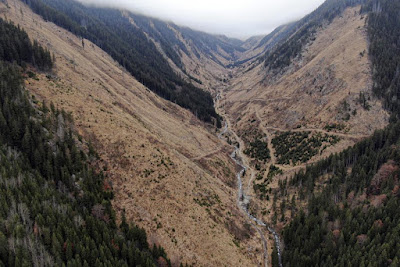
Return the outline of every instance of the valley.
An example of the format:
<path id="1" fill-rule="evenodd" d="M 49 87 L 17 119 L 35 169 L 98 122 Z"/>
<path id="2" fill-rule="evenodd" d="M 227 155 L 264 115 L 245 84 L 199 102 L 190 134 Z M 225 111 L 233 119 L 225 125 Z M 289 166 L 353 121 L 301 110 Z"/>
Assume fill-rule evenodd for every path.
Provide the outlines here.
<path id="1" fill-rule="evenodd" d="M 268 242 L 265 238 L 265 231 L 269 231 L 271 235 L 272 234 L 275 244 L 274 244 L 277 249 L 277 253 L 279 260 L 279 266 L 282 266 L 280 246 L 281 242 L 279 236 L 273 228 L 251 214 L 248 209 L 248 205 L 250 200 L 248 195 L 250 188 L 251 181 L 254 179 L 254 172 L 249 165 L 245 165 L 245 157 L 242 152 L 240 148 L 240 144 L 244 142 L 240 139 L 236 139 L 234 140 L 238 144 L 234 146 L 235 148 L 231 155 L 232 160 L 242 168 L 236 173 L 237 179 L 238 197 L 237 201 L 238 205 L 248 217 L 250 221 L 260 235 L 263 244 L 264 254 L 264 266 L 269 266 L 268 262 L 270 262 L 268 250 L 272 242 Z M 246 189 L 246 194 L 243 188 L 243 183 L 242 178 L 247 171 L 251 170 L 251 178 Z M 220 139 L 226 134 L 230 132 L 229 125 L 230 125 L 229 120 L 225 117 L 225 125 L 222 131 L 218 136 Z M 217 111 L 221 97 L 220 92 L 216 98 L 216 103 Z M 238 138 L 234 132 L 235 138 Z"/>
<path id="2" fill-rule="evenodd" d="M 330 0 L 304 19 L 279 27 L 269 35 L 254 37 L 244 41 L 217 35 L 211 35 L 126 11 L 87 7 L 73 1 L 47 0 L 0 0 L 0 18 L 13 23 L 27 32 L 29 37 L 47 49 L 52 56 L 54 65 L 51 71 L 38 71 L 29 63 L 24 71 L 24 86 L 33 102 L 41 102 L 63 110 L 73 118 L 72 129 L 78 133 L 81 146 L 97 151 L 90 165 L 105 176 L 104 190 L 113 191 L 112 206 L 118 224 L 125 221 L 146 231 L 148 244 L 163 247 L 171 262 L 153 264 L 160 266 L 187 264 L 194 266 L 283 266 L 300 260 L 299 251 L 303 251 L 291 227 L 306 222 L 313 226 L 313 218 L 325 227 L 309 230 L 321 239 L 343 244 L 340 231 L 348 221 L 339 223 L 344 216 L 334 219 L 337 214 L 357 212 L 356 203 L 366 209 L 379 208 L 385 197 L 366 193 L 384 183 L 388 200 L 396 195 L 397 172 L 396 126 L 392 124 L 388 104 L 374 92 L 377 68 L 369 53 L 368 17 L 359 1 Z M 129 33 L 130 42 L 118 37 L 116 41 L 94 33 L 102 28 L 90 26 L 101 22 L 106 32 L 116 26 L 120 34 Z M 365 173 L 352 168 L 375 160 L 374 167 Z M 324 200 L 317 215 L 311 213 L 318 209 L 310 205 L 323 197 L 323 193 L 333 201 Z M 348 242 L 360 244 L 364 233 L 359 233 Z M 386 183 L 379 180 L 379 175 L 393 177 Z M 359 184 L 350 180 L 349 175 L 358 176 Z M 303 237 L 307 235 L 308 229 L 298 227 Z M 325 12 L 333 12 L 329 20 Z M 330 6 L 340 6 L 334 12 Z M 312 262 L 304 256 L 302 262 Z"/>
<path id="3" fill-rule="evenodd" d="M 235 176 L 236 168 L 230 157 L 231 149 L 227 144 L 220 142 L 214 131 L 200 121 L 191 113 L 159 98 L 131 76 L 108 55 L 87 39 L 83 48 L 81 38 L 44 20 L 19 1 L 9 1 L 10 8 L 1 15 L 15 21 L 26 30 L 31 37 L 43 44 L 55 55 L 55 71 L 50 75 L 43 73 L 27 80 L 25 85 L 36 98 L 47 102 L 72 113 L 77 131 L 99 151 L 98 168 L 102 168 L 115 193 L 113 204 L 118 213 L 125 211 L 127 218 L 148 231 L 150 244 L 159 244 L 164 247 L 171 258 L 172 262 L 182 262 L 199 265 L 229 263 L 229 265 L 243 265 L 250 266 L 262 262 L 263 248 L 255 230 L 247 230 L 250 226 L 237 205 L 236 197 L 237 193 Z"/>
<path id="4" fill-rule="evenodd" d="M 277 74 L 278 78 L 269 77 L 267 72 L 257 61 L 235 69 L 228 70 L 226 83 L 218 86 L 223 88 L 217 93 L 216 102 L 217 110 L 224 118 L 229 131 L 224 130 L 227 140 L 234 145 L 246 173 L 239 183 L 239 189 L 243 185 L 246 196 L 243 200 L 247 212 L 247 207 L 251 207 L 251 214 L 262 219 L 256 219 L 259 223 L 276 221 L 276 217 L 283 216 L 276 225 L 281 230 L 290 219 L 290 215 L 282 214 L 272 207 L 282 205 L 278 199 L 275 205 L 270 197 L 269 202 L 255 189 L 260 183 L 256 176 L 266 179 L 270 193 L 279 191 L 280 184 L 307 166 L 353 145 L 370 136 L 374 130 L 384 128 L 388 122 L 388 113 L 383 110 L 381 102 L 372 96 L 372 85 L 368 59 L 360 56 L 367 46 L 364 17 L 359 14 L 360 7 L 346 9 L 343 15 L 316 33 L 315 41 L 307 47 L 301 60 L 295 63 L 283 74 Z M 333 144 L 327 143 L 323 149 L 305 161 L 285 163 L 280 162 L 273 141 L 283 133 L 302 134 L 333 139 Z M 251 136 L 264 138 L 271 155 L 260 172 L 257 161 L 242 153 L 249 145 Z M 301 91 L 293 91 L 297 88 L 309 88 L 307 94 L 315 89 L 320 90 L 320 86 L 331 87 L 330 91 L 310 97 L 303 102 Z M 368 109 L 357 107 L 358 99 L 364 93 L 372 97 Z M 348 73 L 348 65 L 344 68 L 345 74 L 335 64 L 341 64 L 342 58 L 348 58 L 353 70 L 357 70 L 357 74 Z M 351 103 L 345 107 L 350 111 L 353 107 L 356 111 L 350 119 L 341 117 L 343 103 Z M 325 65 L 335 71 L 328 75 L 344 78 L 332 78 L 340 80 L 337 84 L 328 77 L 321 77 Z M 266 232 L 268 238 L 268 253 L 270 256 L 275 245 L 273 236 Z M 307 80 L 314 79 L 313 84 L 302 84 L 302 79 L 311 75 Z M 273 180 L 268 178 L 272 168 L 277 168 L 279 174 L 272 174 Z M 332 38 L 332 45 L 327 44 L 327 36 L 339 36 L 343 38 Z M 310 108 L 311 100 L 321 106 L 320 108 Z M 288 200 L 298 193 L 294 191 L 289 193 Z M 338 47 L 346 47 L 342 54 L 338 53 Z M 312 66 L 318 61 L 318 71 Z M 325 115 L 315 110 L 328 111 Z M 360 39 L 354 43 L 355 34 Z M 308 116 L 306 112 L 318 112 Z M 358 46 L 349 48 L 350 43 Z M 299 114 L 292 114 L 299 109 Z M 304 203 L 296 204 L 304 207 Z M 341 125 L 336 127 L 329 125 Z M 319 83 L 314 82 L 319 79 Z M 346 88 L 351 88 L 349 92 Z"/>

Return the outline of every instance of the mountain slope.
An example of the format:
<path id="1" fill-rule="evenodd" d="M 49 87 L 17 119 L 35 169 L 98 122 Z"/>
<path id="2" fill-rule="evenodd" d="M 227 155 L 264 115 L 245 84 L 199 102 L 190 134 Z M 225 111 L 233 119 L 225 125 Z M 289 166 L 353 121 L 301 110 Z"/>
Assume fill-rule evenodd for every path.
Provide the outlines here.
<path id="1" fill-rule="evenodd" d="M 245 41 L 242 45 L 243 48 L 246 48 L 246 51 L 240 54 L 239 58 L 232 64 L 230 66 L 244 67 L 246 64 L 248 65 L 259 61 L 266 52 L 271 50 L 278 44 L 282 41 L 287 39 L 290 34 L 297 23 L 288 23 L 290 24 L 283 25 L 278 27 L 272 32 L 265 36 L 252 37 Z"/>
<path id="2" fill-rule="evenodd" d="M 90 8 L 71 0 L 66 1 L 56 0 L 26 0 L 25 2 L 36 12 L 42 16 L 45 20 L 49 20 L 81 37 L 88 39 L 103 49 L 108 53 L 143 84 L 160 96 L 190 110 L 201 119 L 207 122 L 216 122 L 220 120 L 215 112 L 213 106 L 213 102 L 210 94 L 194 86 L 177 75 L 155 46 L 146 36 L 142 29 L 135 27 L 130 23 L 129 19 L 123 16 L 119 10 L 112 9 Z M 179 58 L 174 50 L 163 42 L 161 43 L 167 53 L 176 64 L 180 65 Z M 82 40 L 82 46 L 84 46 L 84 40 Z"/>
<path id="3" fill-rule="evenodd" d="M 301 59 L 293 60 L 289 68 L 281 74 L 266 71 L 261 65 L 257 65 L 242 75 L 242 70 L 236 74 L 237 78 L 232 80 L 232 88 L 226 91 L 227 110 L 238 122 L 238 126 L 244 128 L 247 124 L 247 118 L 257 110 L 259 119 L 269 127 L 285 129 L 293 129 L 297 127 L 322 129 L 332 124 L 344 124 L 346 133 L 357 134 L 371 133 L 376 129 L 384 127 L 388 118 L 387 113 L 383 111 L 381 102 L 373 97 L 372 88 L 371 65 L 366 54 L 368 50 L 367 35 L 365 27 L 365 17 L 359 14 L 360 7 L 347 9 L 340 17 L 335 18 L 332 22 L 315 33 L 315 40 L 307 45 L 301 54 Z M 360 98 L 365 97 L 368 104 L 360 103 Z"/>
<path id="4" fill-rule="evenodd" d="M 296 201 L 297 191 L 281 195 L 279 191 L 286 187 L 287 179 L 306 166 L 330 155 L 339 152 L 371 135 L 375 130 L 384 128 L 389 123 L 389 114 L 381 101 L 373 92 L 372 62 L 368 56 L 369 51 L 367 22 L 368 16 L 360 13 L 361 6 L 350 7 L 334 16 L 330 22 L 321 23 L 303 45 L 297 55 L 290 58 L 289 64 L 281 68 L 266 66 L 262 60 L 250 61 L 233 69 L 231 73 L 232 79 L 228 80 L 220 90 L 222 107 L 237 134 L 243 141 L 244 149 L 251 161 L 251 175 L 244 180 L 250 193 L 256 196 L 251 199 L 249 206 L 256 217 L 276 225 L 278 230 L 285 226 L 301 207 L 306 208 L 306 200 Z M 297 209 L 289 210 L 288 206 L 294 194 Z M 290 43 L 300 37 L 292 33 L 285 41 Z M 280 54 L 279 42 L 270 52 Z M 274 247 L 271 242 L 268 247 Z"/>
<path id="5" fill-rule="evenodd" d="M 186 80 L 207 91 L 213 93 L 215 92 L 215 81 L 226 73 L 226 67 L 240 57 L 245 51 L 240 40 L 233 39 L 223 36 L 213 35 L 193 30 L 189 28 L 178 26 L 170 22 L 166 22 L 151 18 L 123 11 L 123 15 L 129 18 L 131 23 L 146 34 L 147 38 L 154 43 L 158 50 L 169 63 L 175 72 Z M 171 54 L 177 55 L 171 58 Z"/>
<path id="6" fill-rule="evenodd" d="M 104 171 L 115 192 L 113 204 L 118 213 L 125 209 L 127 219 L 136 223 L 147 231 L 149 243 L 162 244 L 174 263 L 184 262 L 200 265 L 220 265 L 224 264 L 250 266 L 254 265 L 262 256 L 261 244 L 256 234 L 245 221 L 236 204 L 235 167 L 230 159 L 230 148 L 209 131 L 194 115 L 174 104 L 159 98 L 136 80 L 101 49 L 86 39 L 84 48 L 80 38 L 50 22 L 46 22 L 20 2 L 13 2 L 3 15 L 21 25 L 28 33 L 31 38 L 46 46 L 55 56 L 55 65 L 53 73 L 44 73 L 27 80 L 26 86 L 36 97 L 72 113 L 79 133 L 96 147 L 100 156 L 98 167 Z"/>
<path id="7" fill-rule="evenodd" d="M 400 59 L 395 56 L 388 56 L 387 52 L 399 49 L 399 43 L 395 41 L 398 37 L 400 26 L 398 15 L 400 11 L 399 3 L 391 1 L 370 1 L 362 7 L 364 14 L 368 15 L 368 36 L 371 42 L 369 49 L 374 71 L 374 93 L 383 98 L 388 109 L 392 110 L 391 124 L 383 130 L 375 132 L 373 136 L 361 142 L 339 154 L 317 163 L 309 168 L 304 172 L 300 172 L 289 181 L 290 190 L 299 190 L 299 198 L 309 197 L 306 209 L 307 215 L 302 211 L 283 231 L 287 248 L 284 257 L 286 264 L 299 264 L 312 265 L 316 263 L 332 266 L 343 263 L 361 266 L 369 265 L 386 266 L 398 266 L 400 257 L 398 232 L 400 223 L 398 208 L 400 198 L 399 189 L 399 154 L 398 147 L 400 135 L 396 99 L 389 100 L 381 95 L 395 94 L 399 89 L 397 82 L 398 78 L 394 67 L 400 63 Z M 316 224 L 320 227 L 310 228 Z M 298 186 L 305 183 L 306 187 Z M 292 237 L 296 230 L 295 238 Z"/>
<path id="8" fill-rule="evenodd" d="M 329 24 L 346 9 L 353 6 L 359 5 L 366 2 L 366 0 L 327 0 L 314 11 L 299 21 L 291 25 L 286 33 L 286 38 L 281 39 L 276 48 L 271 50 L 266 53 L 265 66 L 272 70 L 278 70 L 289 66 L 292 60 L 301 55 L 301 53 L 305 45 L 313 41 L 313 36 L 320 27 L 324 26 L 324 24 Z"/>
<path id="9" fill-rule="evenodd" d="M 356 1 L 328 1 L 315 12 L 301 21 L 311 19 L 298 28 L 286 39 L 269 51 L 262 65 L 255 61 L 232 72 L 233 78 L 221 92 L 225 110 L 245 145 L 252 162 L 254 178 L 246 181 L 259 199 L 252 199 L 250 204 L 256 217 L 276 225 L 277 229 L 282 229 L 284 245 L 283 260 L 284 265 L 313 266 L 317 265 L 334 266 L 342 264 L 396 266 L 399 260 L 398 247 L 396 242 L 399 218 L 396 208 L 398 201 L 398 140 L 399 136 L 397 118 L 398 68 L 398 32 L 400 25 L 398 20 L 399 4 L 392 1 L 362 1 L 362 6 Z M 278 266 L 278 258 L 275 251 L 272 256 L 274 266 Z M 327 12 L 325 8 L 333 5 L 333 9 Z M 321 11 L 324 16 L 315 15 Z"/>
<path id="10" fill-rule="evenodd" d="M 113 194 L 102 173 L 92 167 L 96 154 L 90 145 L 83 142 L 75 132 L 70 114 L 51 105 L 49 109 L 45 103 L 39 101 L 28 93 L 23 86 L 25 77 L 37 78 L 38 67 L 50 71 L 53 65 L 50 53 L 36 42 L 32 44 L 26 33 L 19 28 L 0 19 L 1 42 L 0 73 L 0 157 L 1 166 L 0 187 L 0 266 L 55 266 L 68 265 L 91 266 L 101 263 L 120 266 L 129 265 L 156 266 L 157 263 L 169 263 L 163 248 L 158 246 L 149 247 L 144 230 L 126 222 L 123 217 L 121 224 L 117 225 L 115 213 L 111 205 Z"/>

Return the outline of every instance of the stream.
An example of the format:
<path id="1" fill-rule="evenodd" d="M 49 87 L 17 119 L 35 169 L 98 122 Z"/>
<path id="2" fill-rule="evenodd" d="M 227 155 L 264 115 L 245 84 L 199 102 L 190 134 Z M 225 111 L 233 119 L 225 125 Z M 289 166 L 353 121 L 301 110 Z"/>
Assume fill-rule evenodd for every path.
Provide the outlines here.
<path id="1" fill-rule="evenodd" d="M 266 227 L 269 232 L 273 235 L 278 256 L 279 266 L 283 267 L 281 256 L 280 238 L 278 234 L 271 226 L 267 226 L 267 224 L 261 220 L 257 218 L 250 213 L 248 209 L 248 205 L 250 201 L 249 197 L 244 193 L 242 179 L 243 174 L 245 173 L 248 167 L 245 166 L 242 159 L 240 155 L 240 151 L 239 147 L 235 144 L 235 149 L 230 156 L 237 165 L 241 167 L 241 170 L 235 175 L 237 176 L 238 194 L 237 203 L 239 208 L 244 211 L 248 218 L 256 223 L 254 226 L 258 233 L 259 233 L 262 240 L 264 253 L 264 260 L 266 267 L 268 261 L 267 242 L 262 231 L 259 227 Z M 218 136 L 219 139 L 222 139 L 223 135 L 229 131 L 228 123 L 225 120 L 225 124 L 223 129 Z M 220 97 L 220 94 L 217 95 L 217 101 Z"/>
<path id="2" fill-rule="evenodd" d="M 244 193 L 242 181 L 242 177 L 247 169 L 247 167 L 243 165 L 242 161 L 239 155 L 239 149 L 236 145 L 233 153 L 232 151 L 231 157 L 235 162 L 238 165 L 242 168 L 237 174 L 238 192 L 238 206 L 245 212 L 249 219 L 255 222 L 259 226 L 263 227 L 267 227 L 268 231 L 271 232 L 274 237 L 275 245 L 277 249 L 278 258 L 280 267 L 283 267 L 281 259 L 280 238 L 276 231 L 261 220 L 257 218 L 250 213 L 248 209 L 248 204 L 250 200 L 248 196 Z M 257 230 L 260 234 L 263 244 L 265 261 L 267 262 L 268 258 L 267 247 L 267 242 L 260 228 L 256 227 Z"/>

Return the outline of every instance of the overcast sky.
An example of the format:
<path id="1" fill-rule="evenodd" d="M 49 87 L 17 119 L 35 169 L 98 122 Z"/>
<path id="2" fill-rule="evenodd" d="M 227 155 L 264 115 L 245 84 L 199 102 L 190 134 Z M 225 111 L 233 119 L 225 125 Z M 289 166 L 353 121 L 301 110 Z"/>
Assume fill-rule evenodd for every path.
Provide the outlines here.
<path id="1" fill-rule="evenodd" d="M 95 4 L 105 6 L 122 8 L 143 14 L 171 21 L 177 24 L 186 26 L 211 33 L 224 34 L 230 37 L 245 38 L 255 35 L 266 34 L 282 24 L 299 19 L 312 11 L 325 1 L 323 0 L 78 0 L 84 3 Z"/>

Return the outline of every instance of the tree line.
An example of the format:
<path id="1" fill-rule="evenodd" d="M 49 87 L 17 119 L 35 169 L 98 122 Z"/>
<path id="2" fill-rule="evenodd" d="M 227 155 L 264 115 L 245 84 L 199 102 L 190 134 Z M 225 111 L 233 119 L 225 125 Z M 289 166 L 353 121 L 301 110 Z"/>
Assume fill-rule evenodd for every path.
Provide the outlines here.
<path id="1" fill-rule="evenodd" d="M 92 165 L 97 156 L 93 148 L 82 140 L 72 129 L 73 121 L 71 115 L 51 105 L 35 100 L 23 87 L 23 79 L 24 68 L 16 62 L 25 63 L 24 59 L 19 52 L 25 51 L 17 49 L 18 53 L 14 53 L 7 49 L 4 56 L 8 61 L 0 60 L 0 266 L 155 266 L 159 265 L 170 266 L 170 262 L 163 248 L 156 245 L 150 246 L 147 242 L 146 231 L 127 221 L 123 213 L 121 223 L 117 223 L 116 214 L 111 205 L 113 194 L 111 185 L 106 181 L 103 173 L 95 170 Z M 8 38 L 11 46 L 19 47 L 18 41 L 27 46 L 29 39 Z M 2 25 L 9 30 L 25 38 L 27 34 L 11 25 Z M 40 51 L 46 51 L 41 46 Z M 34 64 L 29 61 L 25 64 Z"/>
<path id="2" fill-rule="evenodd" d="M 5 61 L 11 62 L 15 61 L 17 64 L 22 65 L 29 63 L 35 67 L 41 70 L 48 70 L 52 68 L 53 64 L 52 58 L 50 52 L 45 48 L 41 46 L 35 41 L 31 42 L 26 32 L 20 29 L 19 25 L 17 26 L 11 23 L 6 22 L 0 18 L 0 60 Z"/>

